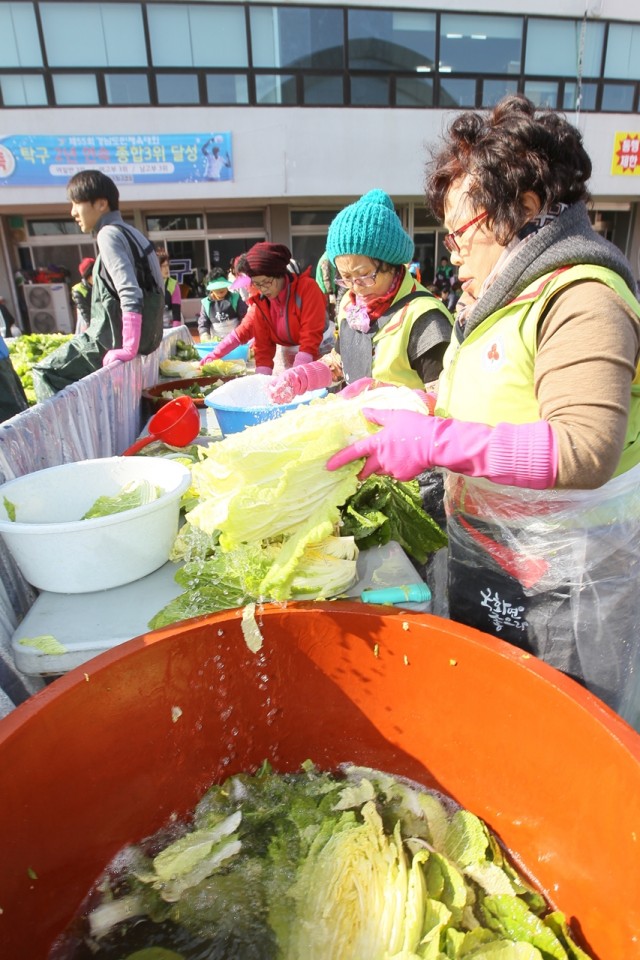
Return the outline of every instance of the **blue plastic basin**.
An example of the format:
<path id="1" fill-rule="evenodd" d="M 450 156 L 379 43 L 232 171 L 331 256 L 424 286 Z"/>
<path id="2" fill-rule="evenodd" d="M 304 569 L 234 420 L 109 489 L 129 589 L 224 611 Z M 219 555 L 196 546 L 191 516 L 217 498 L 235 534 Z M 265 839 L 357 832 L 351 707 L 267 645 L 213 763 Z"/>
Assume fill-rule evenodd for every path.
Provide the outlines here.
<path id="1" fill-rule="evenodd" d="M 250 348 L 250 344 L 242 344 L 228 353 L 221 359 L 226 360 L 247 360 Z M 201 358 L 206 357 L 215 347 L 221 341 L 217 340 L 201 342 L 194 344 L 196 350 Z"/>
<path id="2" fill-rule="evenodd" d="M 289 410 L 294 409 L 302 403 L 307 403 L 314 399 L 326 396 L 328 390 L 324 389 L 310 391 L 289 404 L 271 404 L 267 406 L 245 407 L 229 406 L 216 400 L 215 393 L 205 397 L 204 403 L 213 410 L 223 436 L 243 431 L 244 429 L 265 421 L 277 418 Z"/>

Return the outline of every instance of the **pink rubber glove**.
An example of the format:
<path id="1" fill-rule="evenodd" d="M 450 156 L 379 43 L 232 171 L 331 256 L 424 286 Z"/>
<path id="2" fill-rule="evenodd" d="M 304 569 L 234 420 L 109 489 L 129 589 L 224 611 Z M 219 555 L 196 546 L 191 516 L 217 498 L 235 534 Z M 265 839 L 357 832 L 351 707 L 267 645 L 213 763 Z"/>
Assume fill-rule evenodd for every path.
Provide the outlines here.
<path id="1" fill-rule="evenodd" d="M 123 313 L 122 318 L 122 347 L 108 351 L 103 358 L 102 364 L 103 368 L 117 361 L 127 362 L 134 358 L 137 354 L 140 340 L 142 323 L 142 316 L 138 313 Z"/>
<path id="2" fill-rule="evenodd" d="M 383 381 L 379 381 L 371 378 L 362 378 L 348 385 L 337 394 L 341 399 L 350 399 L 359 395 L 363 392 L 379 388 L 396 386 Z M 414 393 L 418 396 L 428 409 L 430 413 L 434 412 L 435 406 L 437 399 L 436 395 L 419 389 L 414 389 Z"/>
<path id="3" fill-rule="evenodd" d="M 518 425 L 502 423 L 494 427 L 419 414 L 414 412 L 362 409 L 369 422 L 380 425 L 383 429 L 335 454 L 327 463 L 327 468 L 333 470 L 363 457 L 368 459 L 359 476 L 364 479 L 373 473 L 389 475 L 401 481 L 411 480 L 425 470 L 440 466 L 469 476 L 484 477 L 496 483 L 538 489 L 553 488 L 557 474 L 557 448 L 552 426 L 546 421 Z"/>
<path id="4" fill-rule="evenodd" d="M 293 363 L 293 367 L 297 367 L 301 365 L 305 365 L 314 362 L 314 358 L 312 354 L 303 351 L 299 351 L 295 356 Z"/>
<path id="5" fill-rule="evenodd" d="M 200 362 L 200 366 L 222 358 L 227 354 L 240 345 L 240 341 L 235 330 L 223 338 L 217 345 L 212 352 L 206 355 Z"/>
<path id="6" fill-rule="evenodd" d="M 273 380 L 268 387 L 268 391 L 273 402 L 277 404 L 289 403 L 294 397 L 302 395 L 308 391 L 329 387 L 333 379 L 329 366 L 321 361 L 315 361 L 310 363 L 292 367 Z"/>
<path id="7" fill-rule="evenodd" d="M 270 376 L 272 375 L 272 368 L 265 366 L 260 366 L 255 368 L 255 373 Z"/>
<path id="8" fill-rule="evenodd" d="M 350 399 L 359 395 L 366 390 L 370 390 L 380 386 L 389 386 L 371 378 L 363 378 L 354 381 L 343 388 L 337 395 L 343 399 Z"/>

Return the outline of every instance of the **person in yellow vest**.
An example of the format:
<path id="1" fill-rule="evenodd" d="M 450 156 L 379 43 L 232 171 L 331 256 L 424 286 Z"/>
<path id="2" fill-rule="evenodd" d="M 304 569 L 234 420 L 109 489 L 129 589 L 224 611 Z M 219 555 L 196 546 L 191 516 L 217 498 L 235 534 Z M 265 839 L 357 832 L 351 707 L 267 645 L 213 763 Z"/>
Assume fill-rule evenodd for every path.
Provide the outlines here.
<path id="1" fill-rule="evenodd" d="M 82 260 L 79 265 L 78 270 L 81 280 L 72 287 L 71 292 L 72 300 L 76 307 L 76 333 L 84 332 L 89 325 L 91 318 L 91 302 L 93 282 L 93 278 L 92 273 L 95 262 L 94 258 L 87 257 Z"/>
<path id="2" fill-rule="evenodd" d="M 363 458 L 362 476 L 380 472 L 406 481 L 428 467 L 444 467 L 449 541 L 448 599 L 451 618 L 502 638 L 575 677 L 633 723 L 640 721 L 640 639 L 640 374 L 640 311 L 632 269 L 620 251 L 592 229 L 586 204 L 591 165 L 579 132 L 560 113 L 540 112 L 523 96 L 509 96 L 488 113 L 465 112 L 456 117 L 434 155 L 426 183 L 427 203 L 449 232 L 445 241 L 463 291 L 431 416 L 404 412 L 367 412 L 368 419 L 382 429 L 331 457 L 329 470 Z"/>
<path id="3" fill-rule="evenodd" d="M 444 304 L 414 279 L 406 265 L 412 259 L 414 242 L 403 228 L 390 197 L 382 190 L 374 189 L 340 212 L 333 220 L 328 231 L 326 253 L 341 275 L 334 281 L 344 293 L 339 306 L 337 323 L 338 337 L 335 349 L 320 360 L 287 370 L 271 385 L 270 392 L 276 402 L 288 402 L 296 395 L 343 380 L 350 385 L 365 378 L 420 389 L 436 381 L 442 369 L 443 358 L 451 337 L 453 319 Z"/>
<path id="4" fill-rule="evenodd" d="M 168 252 L 163 249 L 156 250 L 161 271 L 164 281 L 164 293 L 163 324 L 164 328 L 179 326 L 182 324 L 182 298 L 181 289 L 175 277 L 171 276 L 170 269 L 170 258 Z"/>

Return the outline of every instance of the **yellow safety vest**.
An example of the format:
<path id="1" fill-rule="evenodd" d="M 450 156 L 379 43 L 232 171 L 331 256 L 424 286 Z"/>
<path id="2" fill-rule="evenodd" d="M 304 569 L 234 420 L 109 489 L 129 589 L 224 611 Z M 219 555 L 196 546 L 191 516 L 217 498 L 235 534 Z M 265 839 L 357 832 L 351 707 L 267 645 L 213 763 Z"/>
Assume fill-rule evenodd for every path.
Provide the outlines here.
<path id="1" fill-rule="evenodd" d="M 83 297 L 88 297 L 91 291 L 90 288 L 86 286 L 83 282 L 79 282 L 72 286 L 72 291 L 77 293 Z"/>
<path id="2" fill-rule="evenodd" d="M 480 323 L 462 343 L 453 338 L 444 358 L 444 368 L 439 380 L 436 415 L 465 421 L 483 423 L 493 426 L 500 422 L 521 423 L 535 422 L 541 419 L 538 405 L 534 392 L 534 369 L 538 346 L 538 328 L 548 303 L 562 289 L 581 280 L 601 281 L 615 291 L 640 319 L 640 304 L 619 275 L 609 269 L 592 265 L 579 265 L 560 269 L 536 279 L 515 299 Z M 640 461 L 640 366 L 632 383 L 630 408 L 624 449 L 615 474 L 622 473 Z"/>

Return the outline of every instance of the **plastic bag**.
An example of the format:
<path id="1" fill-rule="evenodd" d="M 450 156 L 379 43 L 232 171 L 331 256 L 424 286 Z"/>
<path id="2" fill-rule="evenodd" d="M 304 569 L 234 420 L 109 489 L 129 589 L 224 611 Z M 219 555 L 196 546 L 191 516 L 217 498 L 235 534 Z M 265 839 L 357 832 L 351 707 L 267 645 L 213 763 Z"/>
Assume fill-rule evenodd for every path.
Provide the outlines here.
<path id="1" fill-rule="evenodd" d="M 450 473 L 446 480 L 447 531 L 449 536 L 449 604 L 451 618 L 494 634 L 526 650 L 578 680 L 635 725 L 640 717 L 640 685 L 634 678 L 640 667 L 640 469 L 640 464 L 595 490 L 533 490 L 499 486 L 485 480 L 472 480 Z"/>

